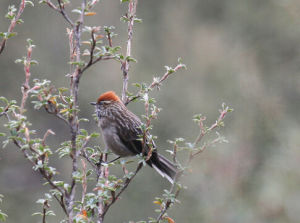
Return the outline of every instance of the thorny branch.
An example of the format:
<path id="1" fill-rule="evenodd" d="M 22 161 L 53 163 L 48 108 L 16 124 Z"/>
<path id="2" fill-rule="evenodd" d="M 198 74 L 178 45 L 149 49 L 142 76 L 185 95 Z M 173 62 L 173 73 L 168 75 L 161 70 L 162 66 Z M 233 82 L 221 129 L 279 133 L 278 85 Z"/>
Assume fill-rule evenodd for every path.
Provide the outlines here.
<path id="1" fill-rule="evenodd" d="M 125 105 L 127 101 L 127 95 L 126 97 L 128 86 L 128 81 L 129 63 L 129 59 L 131 56 L 131 47 L 133 35 L 133 28 L 134 22 L 136 15 L 136 9 L 138 1 L 139 0 L 131 0 L 129 1 L 128 12 L 126 16 L 128 20 L 128 34 L 127 47 L 125 59 L 122 63 L 121 70 L 122 68 L 123 76 L 123 81 L 122 100 Z"/>
<path id="2" fill-rule="evenodd" d="M 21 0 L 21 1 L 17 15 L 13 18 L 8 29 L 8 34 L 12 33 L 13 30 L 18 22 L 18 21 L 24 10 L 26 2 L 24 1 L 26 0 Z M 6 37 L 4 38 L 3 39 L 0 44 L 0 54 L 2 53 L 4 49 L 6 44 L 7 39 Z"/>

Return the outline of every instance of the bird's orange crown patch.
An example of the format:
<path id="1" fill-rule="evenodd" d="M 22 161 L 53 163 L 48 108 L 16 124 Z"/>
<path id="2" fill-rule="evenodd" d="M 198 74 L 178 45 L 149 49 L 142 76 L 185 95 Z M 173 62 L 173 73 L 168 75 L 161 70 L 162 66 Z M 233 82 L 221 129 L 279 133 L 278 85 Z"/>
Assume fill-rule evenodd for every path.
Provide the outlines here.
<path id="1" fill-rule="evenodd" d="M 114 93 L 116 92 L 111 91 L 107 91 L 109 92 L 106 92 L 101 95 L 100 96 L 97 101 L 97 103 L 101 102 L 102 101 L 116 101 L 120 102 L 121 101 L 119 97 Z"/>

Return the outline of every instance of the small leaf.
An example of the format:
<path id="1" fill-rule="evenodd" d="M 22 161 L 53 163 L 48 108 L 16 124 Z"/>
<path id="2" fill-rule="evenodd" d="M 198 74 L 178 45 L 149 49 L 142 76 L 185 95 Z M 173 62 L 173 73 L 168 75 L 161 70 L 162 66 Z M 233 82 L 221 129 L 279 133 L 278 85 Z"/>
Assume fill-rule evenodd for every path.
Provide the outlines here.
<path id="1" fill-rule="evenodd" d="M 172 218 L 168 217 L 163 218 L 166 219 L 167 219 L 168 223 L 175 223 L 175 222 Z"/>
<path id="2" fill-rule="evenodd" d="M 6 37 L 7 38 L 9 38 L 14 36 L 18 33 L 14 32 L 10 32 L 12 33 L 8 33 Z"/>
<path id="3" fill-rule="evenodd" d="M 0 210 L 0 221 L 4 221 L 2 222 L 6 221 L 6 219 L 8 216 Z"/>
<path id="4" fill-rule="evenodd" d="M 87 12 L 83 15 L 88 16 L 92 16 L 96 15 L 96 12 Z"/>
<path id="5" fill-rule="evenodd" d="M 136 18 L 134 18 L 134 22 L 138 23 L 142 23 L 142 19 Z"/>
<path id="6" fill-rule="evenodd" d="M 153 201 L 154 204 L 162 205 L 160 204 L 163 204 L 159 201 Z"/>
<path id="7" fill-rule="evenodd" d="M 65 113 L 70 109 L 66 108 L 59 111 L 61 112 L 58 113 Z"/>
<path id="8" fill-rule="evenodd" d="M 25 5 L 32 5 L 30 6 L 34 7 L 34 3 L 32 1 L 26 0 L 25 3 Z"/>
<path id="9" fill-rule="evenodd" d="M 72 12 L 77 13 L 81 15 L 81 10 L 77 9 L 73 9 Z"/>

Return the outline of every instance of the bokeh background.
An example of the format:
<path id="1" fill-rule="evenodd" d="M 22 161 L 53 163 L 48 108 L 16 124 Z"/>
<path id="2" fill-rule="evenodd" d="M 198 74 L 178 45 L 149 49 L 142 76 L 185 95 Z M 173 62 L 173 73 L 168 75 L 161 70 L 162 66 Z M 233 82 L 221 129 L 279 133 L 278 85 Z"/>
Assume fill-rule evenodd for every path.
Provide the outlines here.
<path id="1" fill-rule="evenodd" d="M 225 119 L 226 126 L 221 132 L 230 142 L 207 150 L 193 162 L 193 173 L 186 178 L 187 190 L 180 194 L 181 204 L 174 207 L 169 213 L 178 222 L 267 223 L 300 222 L 300 115 L 300 4 L 298 0 L 188 0 L 140 1 L 138 7 L 137 14 L 144 22 L 135 26 L 133 46 L 133 56 L 138 59 L 138 64 L 132 64 L 130 72 L 130 83 L 139 82 L 151 82 L 153 77 L 164 74 L 164 65 L 175 65 L 178 57 L 182 57 L 188 68 L 186 71 L 180 71 L 165 82 L 161 91 L 152 93 L 162 110 L 158 120 L 154 121 L 153 134 L 158 136 L 157 144 L 161 152 L 171 147 L 166 140 L 181 136 L 192 142 L 197 135 L 198 128 L 192 121 L 192 115 L 199 113 L 206 115 L 208 124 L 213 122 L 218 115 L 218 110 L 224 101 L 236 110 Z M 68 86 L 68 46 L 65 21 L 59 15 L 45 5 L 39 5 L 36 0 L 36 6 L 26 8 L 22 17 L 25 23 L 16 27 L 18 35 L 9 40 L 6 49 L 0 57 L 0 95 L 20 101 L 20 87 L 24 79 L 23 67 L 18 65 L 13 62 L 24 55 L 26 39 L 31 38 L 37 46 L 33 53 L 33 58 L 39 61 L 39 65 L 32 68 L 32 78 L 50 79 L 55 86 L 60 87 Z M 42 208 L 34 202 L 48 190 L 40 185 L 43 181 L 14 145 L 10 144 L 4 149 L 0 149 L 0 193 L 6 196 L 0 208 L 9 215 L 7 222 L 38 222 L 42 219 L 30 215 Z M 149 168 L 145 168 L 136 178 L 122 198 L 108 213 L 106 222 L 125 222 L 145 219 L 149 216 L 155 216 L 153 198 L 160 195 L 162 189 L 168 187 L 168 183 Z M 121 94 L 122 78 L 119 64 L 113 61 L 105 61 L 94 66 L 85 73 L 80 84 L 80 102 L 81 116 L 92 120 L 83 126 L 91 131 L 98 131 L 95 123 L 92 119 L 93 109 L 89 104 L 102 92 L 112 89 Z M 97 15 L 86 19 L 88 25 L 115 25 L 118 36 L 114 41 L 114 45 L 121 45 L 124 53 L 126 45 L 126 25 L 118 20 L 127 9 L 117 0 L 102 0 L 95 9 Z M 41 135 L 49 128 L 56 132 L 56 136 L 49 137 L 48 141 L 54 150 L 59 146 L 60 142 L 69 138 L 69 131 L 65 125 L 43 111 L 35 111 L 28 102 L 28 116 L 35 129 L 39 130 Z M 6 31 L 9 23 L 4 17 L 9 4 L 20 4 L 15 0 L 0 0 L 0 31 Z M 67 159 L 55 161 L 62 177 L 67 176 L 71 167 Z M 132 103 L 128 107 L 137 114 L 143 114 L 143 103 Z M 56 211 L 58 218 L 64 216 L 54 202 L 52 206 Z M 3 117 L 0 121 L 0 131 L 5 131 L 3 127 L 5 121 Z M 49 217 L 48 222 L 57 222 L 57 218 Z M 130 85 L 130 90 L 135 91 L 134 87 Z M 94 144 L 101 143 L 95 140 Z"/>

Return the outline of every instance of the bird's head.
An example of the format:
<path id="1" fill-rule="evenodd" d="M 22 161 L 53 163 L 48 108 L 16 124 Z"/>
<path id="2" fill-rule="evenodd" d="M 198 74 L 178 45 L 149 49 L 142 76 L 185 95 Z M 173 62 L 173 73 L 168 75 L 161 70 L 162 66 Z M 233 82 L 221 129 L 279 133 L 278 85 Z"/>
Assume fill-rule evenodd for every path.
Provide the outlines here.
<path id="1" fill-rule="evenodd" d="M 108 109 L 112 108 L 116 106 L 119 106 L 123 104 L 119 97 L 118 97 L 114 91 L 109 91 L 100 95 L 96 102 L 91 102 L 91 105 L 94 105 L 96 108 L 96 112 L 98 117 L 101 118 L 102 116 L 106 116 L 108 112 Z"/>

